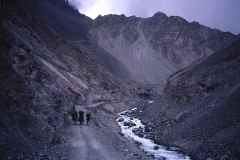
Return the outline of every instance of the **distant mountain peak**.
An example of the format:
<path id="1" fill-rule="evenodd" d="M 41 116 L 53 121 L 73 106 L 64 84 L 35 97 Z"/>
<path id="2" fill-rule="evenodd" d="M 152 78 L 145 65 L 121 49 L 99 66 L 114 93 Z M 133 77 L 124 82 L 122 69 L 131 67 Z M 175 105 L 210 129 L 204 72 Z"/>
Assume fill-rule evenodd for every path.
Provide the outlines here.
<path id="1" fill-rule="evenodd" d="M 152 17 L 167 17 L 167 15 L 166 14 L 161 12 L 159 12 L 155 13 Z"/>

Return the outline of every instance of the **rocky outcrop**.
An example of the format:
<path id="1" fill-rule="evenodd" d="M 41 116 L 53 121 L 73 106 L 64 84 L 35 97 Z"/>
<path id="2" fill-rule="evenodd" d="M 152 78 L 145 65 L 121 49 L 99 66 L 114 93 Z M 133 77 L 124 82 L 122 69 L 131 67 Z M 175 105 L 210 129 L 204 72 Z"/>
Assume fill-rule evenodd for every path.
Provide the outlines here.
<path id="1" fill-rule="evenodd" d="M 235 39 L 236 36 L 228 32 L 223 32 L 203 26 L 196 22 L 189 23 L 181 17 L 173 16 L 168 17 L 164 14 L 159 12 L 152 17 L 146 19 L 133 16 L 129 17 L 125 17 L 124 15 L 110 15 L 97 17 L 93 22 L 90 31 L 93 41 L 107 51 L 123 64 L 128 70 L 130 74 L 129 78 L 143 83 L 160 84 L 160 88 L 163 88 L 169 75 L 170 75 L 179 70 L 186 67 L 202 57 L 208 56 Z"/>

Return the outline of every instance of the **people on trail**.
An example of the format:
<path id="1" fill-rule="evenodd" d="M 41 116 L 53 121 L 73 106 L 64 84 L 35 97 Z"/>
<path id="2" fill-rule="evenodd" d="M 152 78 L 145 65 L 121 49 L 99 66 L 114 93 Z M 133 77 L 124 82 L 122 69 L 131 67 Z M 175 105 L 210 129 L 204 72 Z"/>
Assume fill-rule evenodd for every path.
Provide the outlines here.
<path id="1" fill-rule="evenodd" d="M 91 113 L 87 113 L 86 115 L 87 125 L 88 125 L 91 117 Z"/>
<path id="2" fill-rule="evenodd" d="M 72 113 L 72 121 L 76 122 L 74 123 L 76 124 L 77 119 L 78 121 L 78 116 L 77 111 L 74 110 Z"/>
<path id="3" fill-rule="evenodd" d="M 82 122 L 84 122 L 84 112 L 80 110 L 78 113 L 79 113 L 79 117 L 78 122 L 79 120 L 81 126 Z"/>

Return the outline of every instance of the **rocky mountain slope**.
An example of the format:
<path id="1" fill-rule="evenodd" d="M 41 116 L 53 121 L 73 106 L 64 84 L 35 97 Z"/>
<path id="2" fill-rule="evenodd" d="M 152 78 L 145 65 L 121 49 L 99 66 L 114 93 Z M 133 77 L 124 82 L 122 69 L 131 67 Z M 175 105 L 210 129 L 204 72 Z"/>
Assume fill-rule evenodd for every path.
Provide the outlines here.
<path id="1" fill-rule="evenodd" d="M 98 133 L 103 137 L 101 141 L 108 139 L 114 146 L 104 146 L 117 150 L 127 159 L 151 158 L 138 149 L 136 143 L 131 143 L 119 134 L 119 128 L 115 120 L 116 113 L 127 109 L 139 103 L 138 107 L 143 108 L 144 112 L 138 115 L 148 119 L 153 124 L 159 126 L 154 136 L 155 141 L 167 144 L 180 146 L 194 157 L 199 158 L 198 154 L 207 154 L 200 147 L 212 147 L 207 142 L 193 139 L 200 136 L 196 134 L 198 128 L 202 129 L 206 127 L 200 123 L 210 119 L 201 119 L 206 114 L 199 114 L 200 119 L 192 122 L 190 126 L 195 125 L 194 131 L 187 134 L 193 137 L 192 141 L 182 138 L 183 142 L 175 141 L 174 137 L 177 132 L 179 136 L 186 135 L 184 131 L 178 132 L 173 127 L 186 129 L 185 116 L 193 117 L 203 110 L 214 122 L 219 120 L 210 117 L 215 112 L 223 113 L 224 107 L 220 110 L 216 109 L 218 105 L 223 106 L 238 95 L 239 70 L 238 41 L 233 45 L 215 54 L 202 64 L 200 68 L 193 64 L 194 70 L 182 69 L 197 60 L 201 62 L 208 56 L 237 38 L 232 33 L 225 33 L 202 26 L 195 22 L 189 23 L 179 17 L 167 17 L 159 12 L 150 18 L 144 19 L 140 18 L 111 15 L 102 17 L 92 20 L 71 8 L 65 0 L 38 0 L 34 1 L 28 0 L 3 0 L 2 5 L 2 34 L 1 61 L 2 69 L 1 110 L 2 114 L 1 125 L 1 133 L 2 159 L 68 159 L 75 156 L 73 152 L 77 149 L 70 145 L 74 135 L 71 131 L 80 131 L 71 126 L 70 114 L 76 106 L 83 106 L 93 113 L 94 120 L 90 122 L 98 129 L 91 129 L 84 131 L 87 132 L 98 130 L 92 137 Z M 238 103 L 233 102 L 232 108 L 228 111 L 235 109 L 235 114 L 226 111 L 228 119 L 221 124 L 221 132 L 210 130 L 209 137 L 219 133 L 218 137 L 229 134 L 233 131 L 228 137 L 235 138 L 239 130 L 232 125 L 240 121 L 236 118 Z M 167 81 L 167 77 L 180 69 L 184 70 L 171 76 L 163 93 L 162 99 L 155 102 L 150 106 L 143 99 L 158 97 Z M 224 78 L 218 79 L 220 74 L 219 67 L 224 73 Z M 213 156 L 222 151 L 218 147 L 216 152 L 209 154 Z M 233 154 L 236 150 L 230 150 L 229 156 Z M 237 148 L 238 140 L 232 145 Z M 229 95 L 230 98 L 224 99 L 224 95 Z M 223 143 L 232 143 L 230 138 L 230 142 L 223 141 Z M 194 149 L 189 150 L 188 145 Z M 225 128 L 228 124 L 231 128 Z M 213 126 L 218 127 L 216 122 Z M 186 94 L 181 94 L 182 90 Z M 219 137 L 215 142 L 219 142 Z M 207 148 L 208 152 L 212 148 Z M 176 120 L 172 121 L 173 116 Z"/>
<path id="2" fill-rule="evenodd" d="M 29 0 L 24 0 L 20 2 L 22 4 L 29 9 L 32 13 L 40 18 L 48 25 L 62 36 L 65 38 L 78 39 L 85 39 L 89 29 L 89 25 L 91 24 L 92 19 L 82 14 L 81 14 L 76 10 L 69 6 L 69 4 L 64 0 L 60 0 L 58 1 L 54 0 L 38 1 L 40 0 L 35 1 Z"/>
<path id="3" fill-rule="evenodd" d="M 180 147 L 186 151 L 192 159 L 205 159 L 209 158 L 216 159 L 240 159 L 240 154 L 239 146 L 240 138 L 240 85 L 240 38 L 227 47 L 211 56 L 204 61 L 182 72 L 174 74 L 169 77 L 168 82 L 163 92 L 161 99 L 150 105 L 142 105 L 143 112 L 141 116 L 143 120 L 153 124 L 156 129 L 155 137 L 152 137 L 157 143 Z"/>
<path id="4" fill-rule="evenodd" d="M 127 108 L 127 104 L 130 104 L 129 100 L 139 99 L 138 93 L 152 92 L 152 89 L 145 91 L 145 87 L 141 87 L 136 83 L 133 84 L 129 82 L 120 81 L 112 75 L 87 54 L 93 52 L 99 53 L 98 48 L 94 50 L 86 45 L 86 41 L 77 40 L 73 40 L 70 35 L 67 39 L 62 32 L 57 31 L 37 14 L 30 9 L 21 1 L 10 0 L 2 2 L 2 45 L 1 52 L 2 68 L 1 111 L 2 115 L 1 124 L 1 137 L 2 155 L 1 159 L 30 159 L 34 158 L 39 159 L 58 159 L 59 153 L 54 148 L 58 145 L 68 143 L 71 139 L 71 132 L 65 128 L 72 122 L 69 119 L 71 112 L 76 105 L 93 105 L 99 102 L 110 102 L 115 101 L 115 108 L 109 107 L 109 104 L 101 105 L 99 111 L 92 115 L 100 118 L 98 124 L 104 129 L 103 123 L 113 123 L 105 119 L 110 117 L 114 120 L 114 113 Z M 112 62 L 105 61 L 110 57 L 105 57 L 100 60 L 107 65 Z M 86 39 L 83 34 L 79 39 Z M 67 154 L 68 150 L 66 150 L 65 158 L 70 155 Z M 48 3 L 51 1 L 41 1 Z M 107 112 L 108 117 L 104 116 Z M 87 51 L 92 49 L 94 51 Z"/>
<path id="5" fill-rule="evenodd" d="M 93 22 L 90 32 L 96 44 L 100 46 L 119 60 L 128 70 L 130 74 L 128 78 L 147 84 L 159 84 L 162 89 L 167 80 L 168 76 L 181 69 L 186 67 L 199 59 L 210 55 L 218 50 L 223 46 L 235 39 L 236 36 L 228 32 L 223 32 L 203 26 L 196 22 L 189 23 L 181 17 L 173 16 L 168 17 L 164 14 L 160 12 L 149 18 L 139 18 L 134 16 L 126 17 L 123 15 L 116 15 L 98 16 Z"/>

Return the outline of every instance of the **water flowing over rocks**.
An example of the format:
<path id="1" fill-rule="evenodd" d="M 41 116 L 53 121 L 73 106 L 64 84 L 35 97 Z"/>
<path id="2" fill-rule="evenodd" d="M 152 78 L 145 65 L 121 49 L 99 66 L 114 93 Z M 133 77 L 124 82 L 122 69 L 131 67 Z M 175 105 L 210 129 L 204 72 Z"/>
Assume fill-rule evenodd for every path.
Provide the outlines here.
<path id="1" fill-rule="evenodd" d="M 149 139 L 149 132 L 154 131 L 151 127 L 146 126 L 141 123 L 141 120 L 135 118 L 129 117 L 129 111 L 130 111 L 130 113 L 134 112 L 138 112 L 137 108 L 130 109 L 132 110 L 125 111 L 118 113 L 119 117 L 118 119 L 117 117 L 117 121 L 121 128 L 123 135 L 127 138 L 133 138 L 140 147 L 141 148 L 148 153 L 156 158 L 170 160 L 178 159 L 181 160 L 190 160 L 190 157 L 186 156 L 183 156 L 182 154 L 172 151 L 169 150 L 165 147 L 154 143 L 154 141 Z M 119 119 L 122 119 L 123 117 L 124 121 L 119 122 Z M 136 125 L 129 125 L 133 123 Z M 171 149 L 175 149 L 176 150 L 177 149 L 173 148 Z M 128 125 L 125 124 L 127 123 Z"/>

